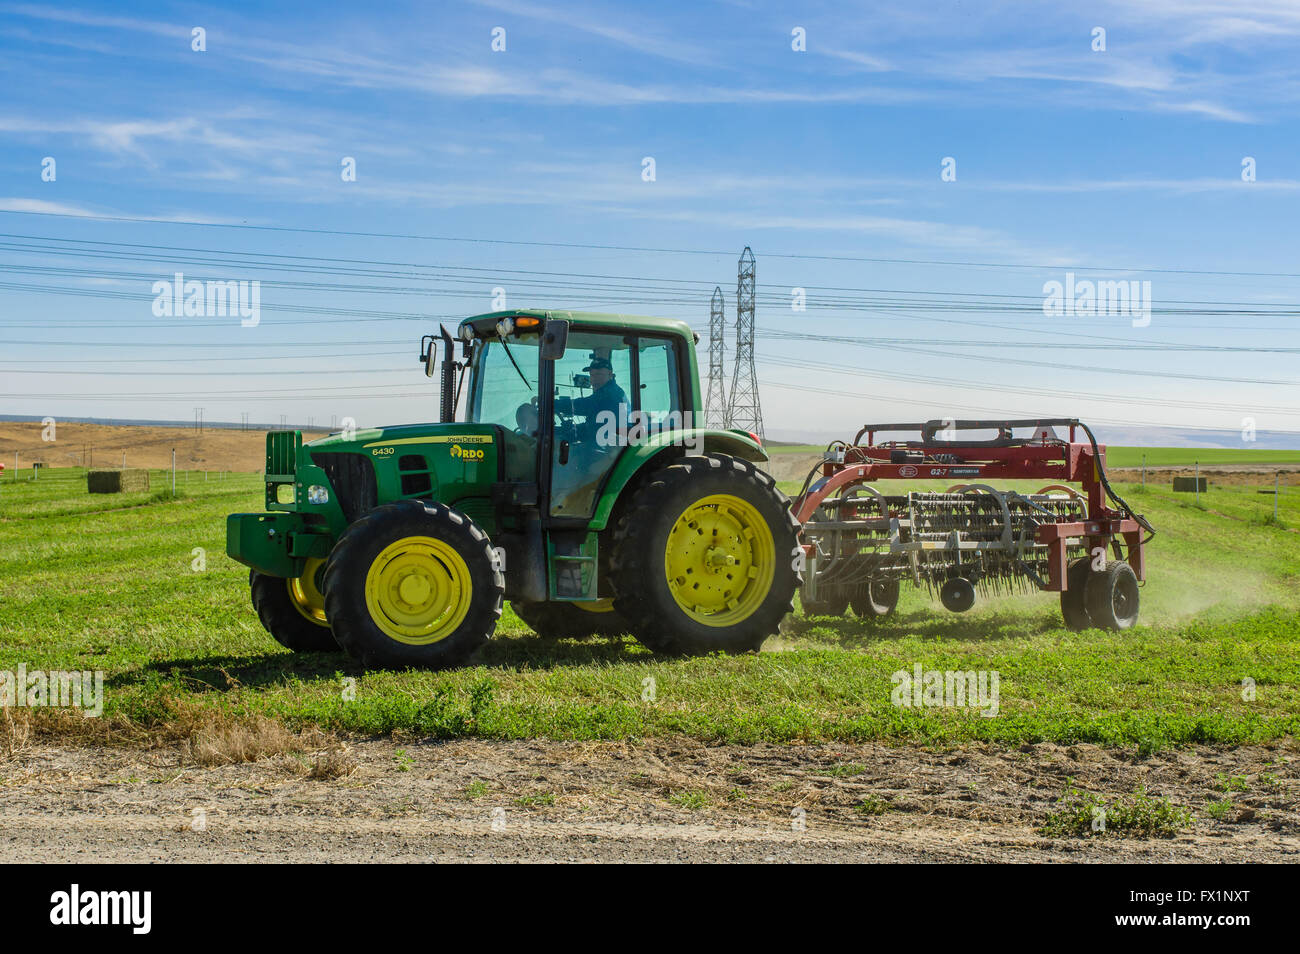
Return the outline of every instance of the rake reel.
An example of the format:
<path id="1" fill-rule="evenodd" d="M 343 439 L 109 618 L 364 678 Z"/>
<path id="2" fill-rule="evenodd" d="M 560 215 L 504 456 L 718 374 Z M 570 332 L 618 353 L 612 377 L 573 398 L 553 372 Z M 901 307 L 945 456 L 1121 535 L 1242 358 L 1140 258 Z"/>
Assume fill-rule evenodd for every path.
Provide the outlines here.
<path id="1" fill-rule="evenodd" d="M 793 504 L 802 525 L 806 571 L 802 602 L 810 615 L 843 615 L 851 605 L 859 617 L 874 619 L 889 615 L 897 604 L 900 583 L 924 587 L 954 613 L 969 610 L 981 595 L 1038 590 L 1060 593 L 1063 617 L 1070 628 L 1128 629 L 1137 621 L 1140 583 L 1145 578 L 1144 547 L 1155 530 L 1110 488 L 1104 471 L 1105 448 L 1098 445 L 1089 428 L 1074 418 L 1037 420 L 959 421 L 867 425 L 858 432 L 852 444 L 833 443 Z M 885 494 L 872 485 L 879 480 L 956 481 L 943 492 L 924 490 Z M 1045 484 L 1033 492 L 995 489 L 992 481 L 1037 480 Z M 920 439 L 877 441 L 877 434 L 919 433 Z M 968 431 L 990 431 L 996 436 L 980 440 L 965 436 Z M 1055 428 L 1068 428 L 1068 438 L 1059 438 Z M 1088 440 L 1075 440 L 1079 429 Z"/>

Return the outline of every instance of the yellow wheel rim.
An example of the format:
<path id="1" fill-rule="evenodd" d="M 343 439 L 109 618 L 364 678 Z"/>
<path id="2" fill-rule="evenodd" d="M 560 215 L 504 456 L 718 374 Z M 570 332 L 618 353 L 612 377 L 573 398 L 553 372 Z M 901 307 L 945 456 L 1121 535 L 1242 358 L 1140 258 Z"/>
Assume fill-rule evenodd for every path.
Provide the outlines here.
<path id="1" fill-rule="evenodd" d="M 609 613 L 614 611 L 612 598 L 606 598 L 593 601 L 586 601 L 576 602 L 571 604 L 584 611 L 595 614 Z"/>
<path id="2" fill-rule="evenodd" d="M 702 498 L 689 506 L 678 518 L 669 532 L 665 557 L 665 571 L 670 591 L 676 602 L 690 618 L 706 625 L 720 627 L 733 625 L 747 618 L 761 606 L 773 583 L 776 557 L 772 531 L 755 506 L 740 498 L 726 493 Z"/>
<path id="3" fill-rule="evenodd" d="M 425 645 L 437 642 L 454 632 L 467 615 L 472 597 L 472 587 L 468 565 L 452 546 L 433 537 L 414 536 L 401 539 L 385 548 L 372 562 L 365 579 L 365 598 L 371 618 L 380 630 L 395 641 L 410 645 Z"/>
<path id="4" fill-rule="evenodd" d="M 316 584 L 316 573 L 325 560 L 318 558 L 308 558 L 303 573 L 299 578 L 291 578 L 286 581 L 291 603 L 299 613 L 312 623 L 324 627 L 328 626 L 324 608 L 324 599 Z"/>

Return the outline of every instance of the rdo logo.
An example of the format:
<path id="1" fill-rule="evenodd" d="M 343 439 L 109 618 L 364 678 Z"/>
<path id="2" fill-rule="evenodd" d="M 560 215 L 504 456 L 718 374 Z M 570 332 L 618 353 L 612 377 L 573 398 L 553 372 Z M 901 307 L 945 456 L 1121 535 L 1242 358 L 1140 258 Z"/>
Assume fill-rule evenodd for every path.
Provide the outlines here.
<path id="1" fill-rule="evenodd" d="M 453 458 L 457 458 L 467 461 L 474 461 L 483 460 L 485 456 L 485 449 L 463 448 L 457 443 L 450 448 L 450 454 Z"/>

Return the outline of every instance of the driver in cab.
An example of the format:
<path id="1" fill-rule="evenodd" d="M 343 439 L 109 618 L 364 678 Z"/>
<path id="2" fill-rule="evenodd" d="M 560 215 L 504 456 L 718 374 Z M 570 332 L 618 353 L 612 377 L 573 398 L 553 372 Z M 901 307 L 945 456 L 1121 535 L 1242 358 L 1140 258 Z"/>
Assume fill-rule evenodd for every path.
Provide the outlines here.
<path id="1" fill-rule="evenodd" d="M 584 425 L 581 433 L 584 440 L 592 440 L 605 420 L 610 420 L 621 433 L 626 419 L 629 403 L 627 395 L 617 382 L 609 359 L 597 356 L 582 370 L 589 373 L 593 392 L 588 396 L 574 399 L 567 396 L 560 396 L 555 399 L 556 410 L 562 414 L 583 417 Z"/>

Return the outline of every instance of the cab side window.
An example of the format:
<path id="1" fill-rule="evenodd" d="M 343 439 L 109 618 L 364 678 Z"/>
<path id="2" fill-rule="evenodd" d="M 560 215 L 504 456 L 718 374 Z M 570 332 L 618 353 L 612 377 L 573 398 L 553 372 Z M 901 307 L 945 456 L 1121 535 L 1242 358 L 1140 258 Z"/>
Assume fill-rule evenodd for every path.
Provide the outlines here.
<path id="1" fill-rule="evenodd" d="M 645 421 L 653 429 L 673 428 L 691 425 L 679 419 L 682 407 L 676 342 L 670 339 L 640 338 L 638 342 L 638 353 L 640 389 L 638 405 Z"/>

